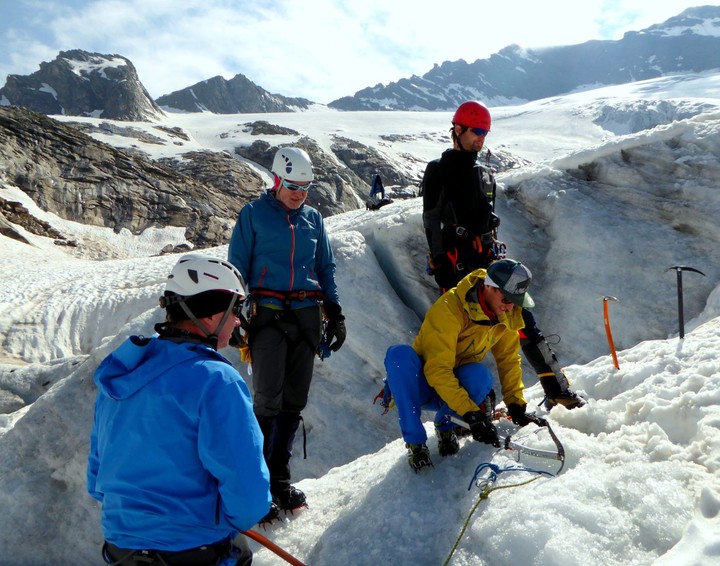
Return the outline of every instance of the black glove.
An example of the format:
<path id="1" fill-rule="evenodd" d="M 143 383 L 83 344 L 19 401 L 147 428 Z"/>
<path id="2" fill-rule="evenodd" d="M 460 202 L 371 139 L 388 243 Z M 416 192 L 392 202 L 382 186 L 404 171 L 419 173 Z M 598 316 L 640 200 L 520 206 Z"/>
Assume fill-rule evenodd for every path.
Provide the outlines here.
<path id="1" fill-rule="evenodd" d="M 346 333 L 345 318 L 342 312 L 341 306 L 329 300 L 324 300 L 323 305 L 328 321 L 326 329 L 326 338 L 328 346 L 333 352 L 337 352 L 343 344 L 346 338 Z"/>
<path id="2" fill-rule="evenodd" d="M 455 287 L 457 283 L 457 279 L 453 265 L 449 257 L 445 254 L 440 254 L 433 257 L 431 262 L 432 264 L 432 274 L 434 277 L 438 286 L 445 290 Z"/>
<path id="3" fill-rule="evenodd" d="M 235 327 L 232 332 L 229 341 L 229 346 L 238 347 L 246 343 L 242 333 L 241 329 L 239 327 Z"/>
<path id="4" fill-rule="evenodd" d="M 462 417 L 469 425 L 474 440 L 495 446 L 500 448 L 500 443 L 498 433 L 496 428 L 493 424 L 488 415 L 481 411 L 472 411 L 467 413 Z"/>
<path id="5" fill-rule="evenodd" d="M 546 426 L 548 422 L 544 419 L 535 415 L 535 413 L 526 413 L 526 409 L 527 405 L 523 404 L 510 403 L 508 406 L 508 413 L 512 421 L 519 426 L 523 427 L 532 422 L 540 426 Z"/>

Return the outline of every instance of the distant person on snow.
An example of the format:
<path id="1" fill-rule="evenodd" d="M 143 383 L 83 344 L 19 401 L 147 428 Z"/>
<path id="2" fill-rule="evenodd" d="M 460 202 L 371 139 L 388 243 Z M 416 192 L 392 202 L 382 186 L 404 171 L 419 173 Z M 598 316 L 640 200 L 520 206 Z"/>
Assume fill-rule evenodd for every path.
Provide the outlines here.
<path id="1" fill-rule="evenodd" d="M 232 548 L 232 542 L 239 532 L 250 528 L 267 513 L 271 503 L 268 471 L 262 455 L 262 435 L 253 411 L 249 390 L 240 375 L 217 350 L 228 345 L 232 330 L 241 323 L 235 314 L 246 293 L 239 272 L 227 261 L 198 253 L 182 256 L 169 276 L 161 304 L 166 310 L 167 322 L 156 325 L 156 337 L 132 336 L 102 362 L 93 376 L 98 389 L 87 472 L 88 493 L 102 504 L 102 525 L 105 537 L 102 556 L 107 563 L 130 566 L 143 564 L 250 565 L 253 556 L 243 537 L 237 539 L 242 548 Z"/>
<path id="2" fill-rule="evenodd" d="M 294 441 L 309 394 L 315 355 L 321 342 L 323 331 L 323 312 L 327 320 L 325 344 L 333 351 L 337 351 L 345 341 L 346 331 L 335 278 L 336 265 L 320 212 L 304 203 L 314 178 L 311 161 L 307 153 L 300 148 L 286 147 L 278 150 L 272 164 L 273 186 L 258 199 L 244 206 L 240 212 L 229 246 L 229 261 L 236 266 L 248 283 L 253 307 L 249 316 L 248 342 L 251 356 L 255 411 L 265 439 L 264 453 L 269 468 L 273 506 L 263 522 L 270 522 L 278 517 L 280 510 L 291 511 L 306 505 L 306 495 L 291 484 L 290 461 Z"/>
<path id="3" fill-rule="evenodd" d="M 450 415 L 461 416 L 469 425 L 473 439 L 499 447 L 499 435 L 493 423 L 495 402 L 492 374 L 482 361 L 490 351 L 495 359 L 504 402 L 513 421 L 520 427 L 535 421 L 533 415 L 526 413 L 526 402 L 524 398 L 518 330 L 523 327 L 522 308 L 535 306 L 527 290 L 532 280 L 531 272 L 521 263 L 507 258 L 472 273 L 440 298 L 430 307 L 412 346 L 396 345 L 389 347 L 385 358 L 386 378 L 385 397 L 386 407 L 392 397 L 398 410 L 401 432 L 406 445 L 410 467 L 416 471 L 431 464 L 426 432 L 421 421 L 421 410 L 435 410 L 435 426 L 440 456 L 456 454 L 459 450 L 459 442 Z"/>
<path id="4" fill-rule="evenodd" d="M 384 206 L 393 202 L 393 200 L 385 197 L 385 190 L 379 173 L 376 173 L 373 178 L 372 185 L 371 183 L 370 199 L 366 203 L 366 210 L 378 210 Z"/>
<path id="5" fill-rule="evenodd" d="M 377 200 L 381 200 L 385 198 L 385 192 L 383 184 L 380 176 L 377 172 L 373 179 L 371 190 L 370 194 L 371 198 L 375 198 Z"/>
<path id="6" fill-rule="evenodd" d="M 478 155 L 491 128 L 491 117 L 487 108 L 478 101 L 467 101 L 460 105 L 453 116 L 451 132 L 453 148 L 445 151 L 440 158 L 427 164 L 421 185 L 423 200 L 423 222 L 429 249 L 428 261 L 430 269 L 442 293 L 454 287 L 464 277 L 475 269 L 488 267 L 494 260 L 504 257 L 505 245 L 495 239 L 500 220 L 493 210 L 496 190 L 496 183 L 492 170 L 478 162 Z M 536 372 L 545 393 L 548 409 L 560 403 L 569 409 L 584 405 L 585 401 L 570 389 L 570 385 L 555 356 L 530 311 L 523 308 L 522 315 L 526 325 L 520 336 L 523 353 Z"/>

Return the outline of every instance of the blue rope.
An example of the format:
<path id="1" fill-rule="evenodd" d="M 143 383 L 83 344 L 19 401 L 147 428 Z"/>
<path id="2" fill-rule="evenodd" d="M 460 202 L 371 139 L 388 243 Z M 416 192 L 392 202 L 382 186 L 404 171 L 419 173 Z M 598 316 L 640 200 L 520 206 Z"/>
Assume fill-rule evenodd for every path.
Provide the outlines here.
<path id="1" fill-rule="evenodd" d="M 482 487 L 478 483 L 480 480 L 480 475 L 488 469 L 490 470 L 488 477 L 484 480 L 482 482 L 486 487 L 496 482 L 499 475 L 504 472 L 515 471 L 521 471 L 541 475 L 545 475 L 551 477 L 555 477 L 555 474 L 543 470 L 539 470 L 523 466 L 517 466 L 513 465 L 502 468 L 495 464 L 489 462 L 485 462 L 478 465 L 475 470 L 474 474 L 468 487 L 468 492 L 472 488 L 473 484 L 478 484 L 478 487 Z"/>

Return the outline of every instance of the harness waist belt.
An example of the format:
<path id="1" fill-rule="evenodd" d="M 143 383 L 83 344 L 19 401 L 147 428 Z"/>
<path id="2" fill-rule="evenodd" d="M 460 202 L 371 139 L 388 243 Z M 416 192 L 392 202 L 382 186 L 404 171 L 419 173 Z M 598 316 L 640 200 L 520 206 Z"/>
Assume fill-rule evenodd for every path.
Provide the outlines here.
<path id="1" fill-rule="evenodd" d="M 307 299 L 324 299 L 325 296 L 323 292 L 318 290 L 297 290 L 284 292 L 261 288 L 251 289 L 251 295 L 265 297 L 271 297 L 276 298 L 285 302 L 298 301 L 303 301 Z"/>

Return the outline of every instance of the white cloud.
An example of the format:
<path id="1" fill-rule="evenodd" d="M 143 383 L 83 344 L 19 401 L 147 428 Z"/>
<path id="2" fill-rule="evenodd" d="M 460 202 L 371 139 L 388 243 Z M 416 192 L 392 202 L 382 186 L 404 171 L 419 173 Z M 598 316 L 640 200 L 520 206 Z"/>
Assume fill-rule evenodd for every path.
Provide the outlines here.
<path id="1" fill-rule="evenodd" d="M 285 0 L 257 3 L 246 0 L 190 0 L 180 3 L 169 0 L 77 0 L 67 3 L 43 3 L 43 20 L 38 20 L 35 2 L 25 2 L 0 23 L 0 49 L 5 55 L 0 65 L 0 78 L 9 73 L 26 74 L 36 71 L 41 61 L 53 59 L 59 51 L 77 48 L 128 57 L 135 65 L 144 84 L 154 98 L 220 74 L 228 80 L 240 72 L 266 90 L 288 96 L 300 96 L 324 103 L 377 83 L 388 83 L 413 74 L 422 75 L 442 61 L 464 59 L 469 62 L 488 56 L 513 43 L 526 47 L 576 44 L 592 39 L 619 39 L 625 31 L 641 29 L 679 13 L 694 2 L 659 0 L 589 0 L 583 3 L 567 0 L 484 3 L 467 0 L 445 0 L 441 6 L 428 0 L 367 0 L 362 3 L 321 0 L 301 3 Z"/>

